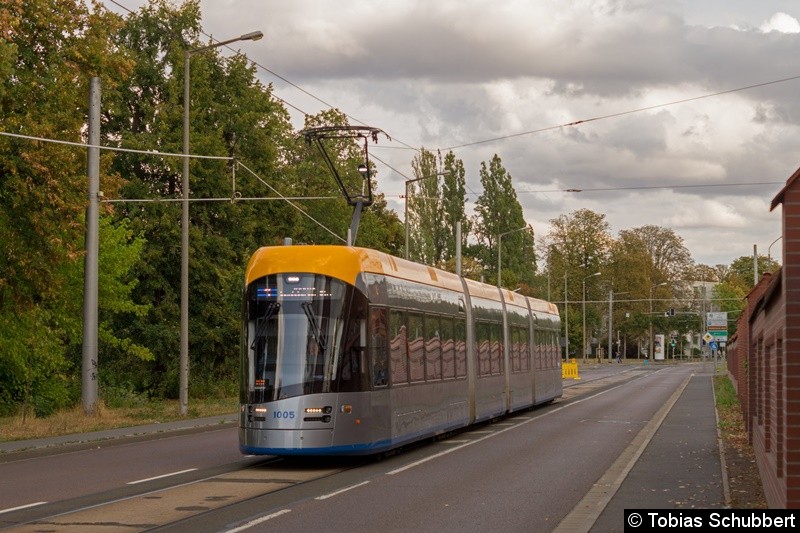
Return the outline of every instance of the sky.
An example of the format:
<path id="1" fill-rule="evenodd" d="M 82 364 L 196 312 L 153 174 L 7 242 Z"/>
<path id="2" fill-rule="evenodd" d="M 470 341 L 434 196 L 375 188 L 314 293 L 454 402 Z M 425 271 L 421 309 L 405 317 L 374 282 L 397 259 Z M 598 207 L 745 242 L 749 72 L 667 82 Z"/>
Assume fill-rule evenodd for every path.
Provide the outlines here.
<path id="1" fill-rule="evenodd" d="M 405 181 L 414 177 L 411 164 L 417 149 L 452 151 L 465 163 L 470 215 L 481 189 L 479 167 L 497 154 L 511 177 L 526 219 L 539 237 L 548 233 L 552 219 L 586 208 L 606 216 L 612 235 L 648 224 L 671 228 L 683 241 L 697 263 L 717 266 L 754 253 L 781 258 L 781 207 L 770 213 L 770 202 L 800 165 L 800 68 L 796 60 L 800 44 L 800 0 L 345 0 L 201 0 L 203 32 L 221 41 L 258 29 L 265 34 L 261 41 L 236 43 L 235 47 L 260 65 L 258 75 L 286 103 L 296 129 L 302 129 L 304 113 L 313 114 L 332 106 L 348 114 L 352 123 L 380 128 L 392 138 L 369 146 L 377 171 L 378 192 L 385 193 L 390 208 L 403 217 Z M 138 9 L 142 0 L 103 1 L 111 10 Z"/>

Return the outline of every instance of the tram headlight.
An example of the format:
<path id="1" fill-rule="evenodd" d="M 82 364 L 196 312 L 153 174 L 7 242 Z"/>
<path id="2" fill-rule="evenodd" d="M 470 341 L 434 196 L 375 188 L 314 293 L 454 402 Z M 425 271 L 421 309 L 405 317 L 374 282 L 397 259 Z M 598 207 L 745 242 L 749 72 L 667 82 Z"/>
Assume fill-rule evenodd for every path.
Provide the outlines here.
<path id="1" fill-rule="evenodd" d="M 332 406 L 325 406 L 323 407 L 308 407 L 304 409 L 304 414 L 328 414 L 332 413 Z"/>

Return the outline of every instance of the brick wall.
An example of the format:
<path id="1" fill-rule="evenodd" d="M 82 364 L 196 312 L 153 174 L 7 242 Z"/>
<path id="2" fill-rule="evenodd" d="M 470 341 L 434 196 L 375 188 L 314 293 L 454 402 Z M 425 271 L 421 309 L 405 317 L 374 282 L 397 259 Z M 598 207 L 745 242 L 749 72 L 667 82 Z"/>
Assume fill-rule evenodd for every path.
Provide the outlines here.
<path id="1" fill-rule="evenodd" d="M 786 185 L 772 201 L 772 209 L 782 204 L 783 254 L 783 266 L 776 274 L 764 276 L 748 296 L 745 308 L 737 324 L 737 335 L 731 339 L 729 347 L 728 372 L 736 386 L 750 440 L 753 446 L 769 506 L 775 508 L 800 508 L 800 168 L 787 181 Z"/>

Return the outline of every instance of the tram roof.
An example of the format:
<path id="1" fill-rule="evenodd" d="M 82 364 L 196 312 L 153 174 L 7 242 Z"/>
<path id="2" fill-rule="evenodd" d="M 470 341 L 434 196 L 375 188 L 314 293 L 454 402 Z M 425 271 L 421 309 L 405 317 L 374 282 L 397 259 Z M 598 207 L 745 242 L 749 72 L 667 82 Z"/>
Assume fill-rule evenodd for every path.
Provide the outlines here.
<path id="1" fill-rule="evenodd" d="M 251 257 L 245 273 L 245 281 L 249 283 L 263 276 L 289 272 L 303 272 L 331 276 L 355 286 L 359 274 L 366 272 L 385 275 L 447 289 L 463 293 L 462 281 L 456 274 L 392 256 L 383 252 L 365 248 L 331 245 L 292 245 L 259 248 Z M 499 294 L 496 287 L 466 279 L 470 294 L 494 300 L 499 300 Z M 528 298 L 534 310 L 558 314 L 557 308 L 550 302 Z M 524 306 L 525 297 L 503 289 L 504 299 L 509 302 Z"/>
<path id="2" fill-rule="evenodd" d="M 379 251 L 364 248 L 329 245 L 293 245 L 291 246 L 262 247 L 253 254 L 247 267 L 246 278 L 247 283 L 266 275 L 288 272 L 306 272 L 330 276 L 355 286 L 358 275 L 365 272 L 382 274 L 445 288 L 461 292 L 462 288 L 459 277 L 451 273 L 395 257 Z"/>

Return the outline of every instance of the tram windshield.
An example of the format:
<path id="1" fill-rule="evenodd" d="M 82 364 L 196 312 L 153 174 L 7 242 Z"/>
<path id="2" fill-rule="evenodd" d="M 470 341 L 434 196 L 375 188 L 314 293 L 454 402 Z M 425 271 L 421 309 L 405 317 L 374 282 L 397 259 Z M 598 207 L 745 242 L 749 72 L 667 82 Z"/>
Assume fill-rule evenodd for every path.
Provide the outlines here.
<path id="1" fill-rule="evenodd" d="M 310 274 L 280 274 L 263 277 L 250 284 L 245 291 L 241 399 L 242 403 L 260 403 L 313 393 L 361 390 L 369 383 L 366 377 L 366 322 L 367 300 L 361 293 L 343 282 L 326 276 Z"/>

